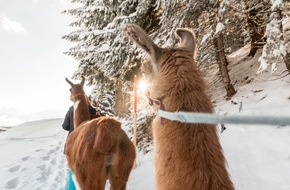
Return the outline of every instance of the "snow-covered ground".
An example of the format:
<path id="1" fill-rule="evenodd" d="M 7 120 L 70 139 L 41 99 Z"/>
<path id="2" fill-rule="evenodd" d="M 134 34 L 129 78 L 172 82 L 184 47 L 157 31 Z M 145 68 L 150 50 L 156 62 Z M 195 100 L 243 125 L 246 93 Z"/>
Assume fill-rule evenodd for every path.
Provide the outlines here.
<path id="1" fill-rule="evenodd" d="M 6 131 L 0 133 L 0 189 L 7 190 L 13 189 L 22 190 L 62 190 L 66 189 L 67 172 L 67 165 L 65 157 L 63 153 L 63 148 L 67 133 L 61 127 L 63 119 L 48 119 L 26 123 L 10 128 L 5 128 Z M 234 184 L 237 190 L 290 190 L 290 126 L 236 125 L 226 125 L 226 130 L 220 134 L 220 138 L 228 164 L 228 168 Z M 231 61 L 231 76 L 235 83 L 237 94 L 230 100 L 219 99 L 216 103 L 216 112 L 220 114 L 266 115 L 281 116 L 290 116 L 290 75 L 286 75 L 282 66 L 276 75 L 272 76 L 267 72 L 260 75 L 255 75 L 258 65 L 256 58 L 250 59 L 244 59 L 234 54 L 229 58 Z M 132 171 L 127 188 L 129 190 L 154 190 L 154 182 L 153 153 L 149 152 L 146 156 L 139 152 L 137 160 L 137 168 Z M 238 54 L 243 56 L 243 51 Z M 106 189 L 110 189 L 108 184 Z"/>
<path id="2" fill-rule="evenodd" d="M 226 125 L 226 130 L 220 134 L 220 139 L 228 162 L 229 170 L 235 186 L 237 190 L 290 190 L 290 126 L 272 126 L 256 125 L 252 126 L 248 125 Z M 290 75 L 280 80 L 258 82 L 252 83 L 242 86 L 238 89 L 238 94 L 236 94 L 232 100 L 219 103 L 216 110 L 221 113 L 247 115 L 255 115 L 290 116 Z"/>
<path id="3" fill-rule="evenodd" d="M 38 190 L 49 189 L 65 189 L 66 183 L 66 173 L 67 169 L 65 157 L 63 155 L 63 149 L 64 141 L 66 136 L 65 132 L 61 130 L 61 125 L 62 119 L 51 119 L 49 120 L 43 120 L 25 123 L 7 130 L 7 131 L 0 133 L 0 150 L 1 154 L 0 165 L 0 189 Z"/>

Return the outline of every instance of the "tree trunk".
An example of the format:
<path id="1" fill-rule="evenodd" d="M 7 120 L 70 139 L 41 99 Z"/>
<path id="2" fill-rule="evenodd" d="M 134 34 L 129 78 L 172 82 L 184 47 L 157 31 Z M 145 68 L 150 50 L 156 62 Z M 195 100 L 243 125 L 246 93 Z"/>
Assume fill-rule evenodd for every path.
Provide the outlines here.
<path id="1" fill-rule="evenodd" d="M 282 57 L 284 58 L 283 59 L 285 63 L 287 69 L 290 74 L 290 52 L 286 51 L 286 55 Z"/>
<path id="2" fill-rule="evenodd" d="M 232 97 L 236 92 L 232 84 L 231 85 L 231 80 L 229 76 L 227 67 L 228 63 L 227 59 L 225 55 L 224 48 L 223 36 L 224 35 L 220 34 L 214 38 L 213 41 L 215 47 L 216 53 L 217 63 L 218 61 L 220 71 L 227 94 L 228 97 Z"/>
<path id="3" fill-rule="evenodd" d="M 116 116 L 123 117 L 125 117 L 127 113 L 128 115 L 129 109 L 128 105 L 126 105 L 126 102 L 130 102 L 130 98 L 128 94 L 124 93 L 122 90 L 123 86 L 121 81 L 117 81 L 116 83 L 115 90 L 115 97 L 116 101 L 115 104 L 115 108 L 114 112 Z"/>
<path id="4" fill-rule="evenodd" d="M 280 22 L 280 29 L 282 33 L 282 36 L 281 37 L 283 42 L 285 43 L 285 39 L 283 29 L 283 25 L 282 18 L 283 20 L 282 13 L 281 9 L 278 8 L 276 11 L 277 13 L 277 18 Z M 283 55 L 283 59 L 287 69 L 290 74 L 290 53 L 286 48 L 286 53 L 287 54 Z"/>
<path id="5" fill-rule="evenodd" d="M 259 12 L 260 11 L 265 8 L 262 7 L 260 8 L 253 9 L 249 11 L 246 17 L 248 28 L 249 35 L 251 40 L 251 47 L 250 52 L 248 56 L 254 57 L 253 56 L 256 54 L 257 50 L 263 47 L 265 43 L 266 39 L 263 39 L 263 38 L 265 31 L 266 23 L 265 25 L 265 20 Z M 253 7 L 249 6 L 249 2 L 247 0 L 246 5 L 246 10 L 248 10 L 252 8 Z"/>
<path id="6" fill-rule="evenodd" d="M 249 30 L 249 35 L 251 39 L 251 47 L 249 55 L 253 57 L 256 53 L 258 49 L 263 47 L 264 46 L 260 43 L 263 36 L 263 34 L 262 33 L 258 33 L 258 27 L 259 27 L 255 21 L 254 20 L 256 12 L 255 14 L 256 9 L 252 11 L 251 10 L 248 16 L 247 15 L 247 19 Z"/>

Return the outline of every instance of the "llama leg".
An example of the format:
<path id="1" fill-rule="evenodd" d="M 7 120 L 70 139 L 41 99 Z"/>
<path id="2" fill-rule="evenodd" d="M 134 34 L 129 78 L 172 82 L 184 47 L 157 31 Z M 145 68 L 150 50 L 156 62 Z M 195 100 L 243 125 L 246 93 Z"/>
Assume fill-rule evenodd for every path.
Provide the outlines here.
<path id="1" fill-rule="evenodd" d="M 106 183 L 107 179 L 107 173 L 106 164 L 105 166 L 104 162 L 98 162 L 103 164 L 98 165 L 98 163 L 96 163 L 93 165 L 100 169 L 91 173 L 93 175 L 89 176 L 91 177 L 91 181 L 90 184 L 95 184 L 95 185 L 89 188 L 86 189 L 99 190 L 104 190 L 105 188 Z"/>
<path id="2" fill-rule="evenodd" d="M 107 177 L 107 173 L 105 167 L 99 166 L 100 167 L 96 167 L 99 165 L 95 164 L 96 168 L 98 168 L 98 170 L 92 170 L 90 169 L 94 169 L 90 167 L 86 167 L 82 170 L 79 170 L 77 177 L 77 180 L 80 186 L 80 189 L 85 190 L 104 190 L 105 188 Z M 90 170 L 91 170 L 92 171 L 87 171 Z"/>
<path id="3" fill-rule="evenodd" d="M 110 179 L 110 190 L 126 190 L 126 181 L 124 181 L 124 179 L 115 176 L 115 177 Z"/>
<path id="4" fill-rule="evenodd" d="M 126 190 L 126 185 L 129 175 L 130 171 L 128 172 L 121 172 L 117 169 L 111 166 L 109 170 L 110 189 L 111 190 Z"/>

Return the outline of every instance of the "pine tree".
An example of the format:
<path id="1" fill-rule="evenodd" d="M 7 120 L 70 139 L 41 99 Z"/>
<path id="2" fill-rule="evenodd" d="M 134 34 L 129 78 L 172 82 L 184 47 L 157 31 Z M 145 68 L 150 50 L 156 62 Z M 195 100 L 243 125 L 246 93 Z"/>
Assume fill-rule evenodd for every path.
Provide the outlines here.
<path id="1" fill-rule="evenodd" d="M 101 0 L 71 0 L 81 6 L 74 9 L 63 11 L 65 13 L 75 17 L 75 22 L 71 23 L 72 27 L 76 28 L 76 30 L 67 35 L 63 36 L 63 38 L 76 44 L 66 54 L 72 56 L 79 61 L 79 69 L 75 72 L 74 77 L 85 76 L 88 80 L 90 85 L 94 86 L 92 96 L 98 101 L 99 109 L 103 114 L 110 115 L 120 114 L 123 110 L 113 108 L 119 105 L 121 107 L 130 105 L 131 102 L 118 95 L 122 94 L 125 96 L 132 91 L 132 81 L 134 75 L 139 73 L 140 61 L 143 57 L 137 49 L 132 46 L 131 42 L 123 37 L 122 30 L 123 23 L 136 23 L 150 33 L 159 27 L 159 12 L 156 6 L 155 0 L 145 0 L 141 1 L 135 0 L 113 1 Z M 148 115 L 149 107 L 147 106 L 138 113 L 138 126 L 148 126 L 148 120 L 152 120 L 152 116 Z M 145 130 L 138 130 L 138 141 L 144 141 L 139 139 L 149 139 L 145 141 L 151 141 L 151 134 L 145 129 L 146 134 L 142 134 Z M 127 112 L 123 111 L 123 114 L 128 117 L 129 121 L 133 119 Z M 144 147 L 144 144 L 139 144 L 138 147 Z"/>
<path id="2" fill-rule="evenodd" d="M 130 81 L 139 68 L 138 60 L 140 60 L 140 56 L 128 45 L 129 41 L 124 39 L 122 32 L 122 25 L 125 23 L 139 23 L 144 26 L 150 22 L 151 17 L 153 24 L 155 17 L 150 15 L 154 14 L 152 0 L 143 1 L 133 0 L 118 1 L 96 0 L 72 0 L 73 3 L 78 3 L 79 7 L 65 11 L 63 12 L 75 17 L 75 22 L 71 23 L 71 26 L 77 28 L 77 30 L 66 35 L 63 38 L 76 44 L 74 47 L 70 48 L 66 54 L 72 56 L 79 61 L 79 67 L 73 76 L 76 77 L 85 76 L 89 83 L 89 85 L 94 85 L 95 89 L 94 92 L 98 91 L 105 93 L 108 91 L 115 91 L 115 84 L 119 81 L 125 82 Z M 104 96 L 102 93 L 100 96 Z"/>
<path id="3" fill-rule="evenodd" d="M 219 78 L 227 90 L 227 95 L 231 96 L 235 91 L 231 83 L 227 68 L 228 65 L 227 60 L 226 53 L 230 53 L 248 43 L 251 43 L 252 49 L 250 54 L 256 53 L 257 46 L 263 45 L 264 33 L 268 16 L 269 0 L 246 0 L 242 1 L 234 0 L 155 0 L 145 0 L 141 1 L 135 0 L 114 1 L 100 0 L 71 0 L 81 6 L 63 12 L 75 17 L 75 21 L 70 25 L 77 30 L 62 37 L 76 44 L 66 54 L 71 56 L 80 62 L 79 67 L 73 76 L 78 77 L 82 75 L 88 79 L 90 85 L 94 85 L 93 96 L 98 99 L 101 111 L 108 115 L 123 113 L 130 120 L 132 116 L 126 110 L 120 109 L 115 112 L 114 108 L 117 104 L 118 108 L 133 104 L 123 94 L 131 94 L 133 85 L 133 76 L 137 75 L 141 78 L 140 68 L 144 55 L 123 36 L 122 31 L 123 24 L 129 23 L 133 23 L 137 24 L 144 29 L 159 46 L 164 47 L 177 45 L 177 40 L 174 35 L 176 28 L 181 27 L 187 27 L 193 30 L 196 34 L 199 41 L 198 61 L 198 65 L 201 69 L 205 70 L 212 66 L 219 65 Z M 147 126 L 152 117 L 149 113 L 149 107 L 147 103 L 138 108 L 138 122 L 137 126 Z M 280 55 L 286 60 L 290 60 L 288 53 Z M 142 131 L 148 133 L 146 139 L 150 139 L 150 133 L 142 128 Z M 271 51 L 277 51 L 278 46 L 272 46 Z M 138 130 L 138 137 L 140 136 L 141 130 Z"/>
<path id="4" fill-rule="evenodd" d="M 266 23 L 269 16 L 269 12 L 270 4 L 269 0 L 244 0 L 246 8 L 247 20 L 247 24 L 250 37 L 251 41 L 250 43 L 251 45 L 249 56 L 254 56 L 259 48 L 261 49 L 264 46 L 265 42 L 264 34 L 265 34 Z"/>
<path id="5" fill-rule="evenodd" d="M 217 11 L 214 22 L 213 29 L 215 32 L 213 39 L 213 43 L 215 48 L 216 56 L 220 71 L 223 81 L 226 91 L 227 97 L 232 97 L 236 92 L 231 82 L 230 76 L 229 75 L 227 65 L 228 67 L 228 62 L 225 54 L 224 35 L 224 29 L 225 27 L 223 23 L 225 22 L 224 19 L 223 14 L 224 16 L 223 6 L 226 6 L 223 0 L 220 4 L 216 2 Z"/>
<path id="6" fill-rule="evenodd" d="M 207 62 L 209 67 L 210 65 L 217 63 L 218 65 L 220 75 L 219 75 L 225 89 L 227 97 L 231 97 L 236 92 L 231 82 L 227 67 L 228 63 L 225 52 L 226 48 L 224 42 L 226 31 L 225 22 L 226 24 L 226 9 L 229 8 L 228 5 L 229 1 L 221 1 L 217 1 L 209 7 L 206 10 L 201 17 L 201 25 L 200 25 L 202 40 L 201 39 L 199 60 L 205 67 Z"/>
<path id="7" fill-rule="evenodd" d="M 114 110 L 112 109 L 110 109 L 114 107 L 115 98 L 115 94 L 114 93 L 110 91 L 105 91 L 107 92 L 99 94 L 97 93 L 92 93 L 95 95 L 98 106 L 98 110 L 103 114 L 109 116 L 114 116 Z"/>
<path id="8" fill-rule="evenodd" d="M 276 67 L 279 62 L 284 62 L 289 73 L 290 71 L 290 53 L 287 49 L 287 47 L 289 47 L 290 43 L 285 40 L 283 29 L 282 18 L 283 20 L 282 14 L 282 10 L 286 8 L 286 3 L 281 1 L 272 1 L 270 20 L 266 27 L 266 31 L 265 35 L 267 38 L 266 44 L 263 48 L 263 52 L 261 57 L 260 58 L 261 65 L 258 71 L 258 73 L 260 73 L 267 69 L 268 65 L 269 65 L 273 66 L 271 70 L 273 74 L 276 70 Z"/>

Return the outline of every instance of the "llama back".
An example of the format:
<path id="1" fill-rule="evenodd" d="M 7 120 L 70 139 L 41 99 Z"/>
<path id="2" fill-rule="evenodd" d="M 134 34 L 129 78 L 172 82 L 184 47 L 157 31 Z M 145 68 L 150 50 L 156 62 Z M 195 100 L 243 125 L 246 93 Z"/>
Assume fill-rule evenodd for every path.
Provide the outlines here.
<path id="1" fill-rule="evenodd" d="M 129 138 L 126 133 L 121 127 L 121 123 L 112 117 L 102 117 L 98 122 L 97 138 L 98 139 L 95 143 L 94 148 L 99 151 L 102 149 L 103 153 L 109 154 L 113 154 L 117 157 L 119 157 L 115 160 L 122 160 L 123 164 L 132 165 L 135 158 L 136 157 L 135 148 L 133 144 Z"/>
<path id="2" fill-rule="evenodd" d="M 117 153 L 116 151 L 116 156 L 118 156 L 118 162 L 123 164 L 123 167 L 126 167 L 127 172 L 130 172 L 133 166 L 134 161 L 136 157 L 136 152 L 135 147 L 131 141 L 128 137 L 126 133 L 121 129 L 120 134 L 119 132 L 120 138 L 118 144 Z"/>

